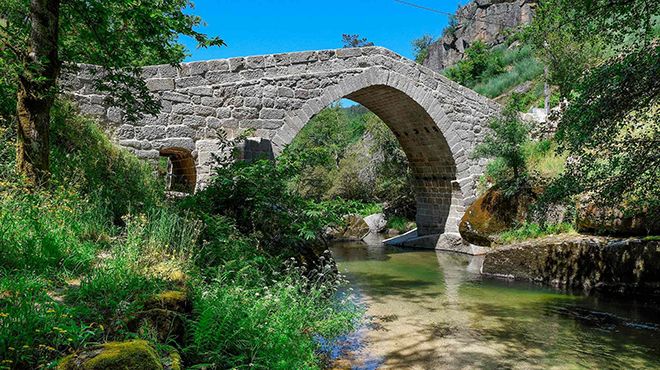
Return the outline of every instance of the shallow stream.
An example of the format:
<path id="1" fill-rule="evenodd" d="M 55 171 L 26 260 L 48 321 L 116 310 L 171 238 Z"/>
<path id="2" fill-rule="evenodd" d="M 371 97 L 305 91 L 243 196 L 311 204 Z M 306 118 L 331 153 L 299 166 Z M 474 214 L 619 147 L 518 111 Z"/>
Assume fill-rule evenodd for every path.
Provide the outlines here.
<path id="1" fill-rule="evenodd" d="M 361 329 L 345 338 L 333 352 L 335 368 L 374 369 L 472 369 L 476 368 L 557 369 L 591 368 L 596 369 L 621 369 L 660 368 L 660 306 L 649 300 L 613 298 L 565 292 L 524 282 L 513 282 L 481 277 L 478 272 L 479 258 L 454 253 L 425 250 L 407 250 L 385 247 L 377 240 L 370 243 L 342 243 L 333 245 L 331 249 L 341 271 L 347 275 L 357 299 L 367 307 L 367 322 Z"/>

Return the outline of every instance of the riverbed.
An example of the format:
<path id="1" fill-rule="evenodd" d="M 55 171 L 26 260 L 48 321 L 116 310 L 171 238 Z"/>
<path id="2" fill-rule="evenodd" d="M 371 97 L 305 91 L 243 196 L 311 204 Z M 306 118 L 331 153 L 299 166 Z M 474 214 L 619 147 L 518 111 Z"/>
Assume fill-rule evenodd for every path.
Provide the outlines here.
<path id="1" fill-rule="evenodd" d="M 350 281 L 353 296 L 366 310 L 365 321 L 358 331 L 342 339 L 332 354 L 334 368 L 373 369 L 455 369 L 496 368 L 519 369 L 571 369 L 582 368 L 605 369 L 660 368 L 660 307 L 650 299 L 596 296 L 564 291 L 524 282 L 515 282 L 483 277 L 479 274 L 479 257 L 428 250 L 410 250 L 386 247 L 376 240 L 369 243 L 335 243 L 331 249 L 340 269 Z"/>

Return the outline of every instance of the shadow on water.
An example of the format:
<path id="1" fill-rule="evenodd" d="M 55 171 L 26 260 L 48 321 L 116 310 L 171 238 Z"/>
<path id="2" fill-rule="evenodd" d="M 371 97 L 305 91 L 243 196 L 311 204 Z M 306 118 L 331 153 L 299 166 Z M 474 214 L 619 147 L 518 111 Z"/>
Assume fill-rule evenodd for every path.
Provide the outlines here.
<path id="1" fill-rule="evenodd" d="M 660 368 L 660 308 L 653 302 L 598 296 L 587 296 L 573 292 L 561 291 L 533 284 L 484 278 L 478 273 L 479 259 L 464 255 L 424 250 L 403 250 L 378 244 L 351 243 L 335 245 L 332 250 L 341 270 L 346 273 L 361 302 L 367 306 L 367 323 L 357 332 L 345 339 L 351 345 L 335 350 L 335 357 L 340 359 L 340 368 L 372 369 L 379 368 L 592 368 Z"/>

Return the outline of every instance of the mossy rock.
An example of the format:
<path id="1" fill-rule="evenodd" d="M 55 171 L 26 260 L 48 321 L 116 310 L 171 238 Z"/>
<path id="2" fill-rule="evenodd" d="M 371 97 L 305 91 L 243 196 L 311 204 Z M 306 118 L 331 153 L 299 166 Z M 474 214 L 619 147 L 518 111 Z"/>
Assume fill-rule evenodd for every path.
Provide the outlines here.
<path id="1" fill-rule="evenodd" d="M 467 209 L 459 225 L 459 231 L 463 239 L 470 243 L 481 246 L 491 246 L 494 240 L 495 235 L 513 227 L 517 224 L 525 220 L 527 213 L 527 209 L 534 199 L 532 193 L 525 193 L 509 197 L 504 196 L 499 190 L 490 189 L 482 195 L 471 205 Z"/>
<path id="2" fill-rule="evenodd" d="M 124 342 L 111 342 L 84 350 L 79 353 L 73 354 L 66 357 L 61 361 L 58 367 L 59 370 L 108 370 L 112 369 L 131 370 L 163 370 L 164 368 L 157 352 L 147 341 L 141 340 L 135 340 Z"/>
<path id="3" fill-rule="evenodd" d="M 186 291 L 171 290 L 160 293 L 153 296 L 146 301 L 144 306 L 146 310 L 157 308 L 183 313 L 190 313 L 192 309 L 192 303 Z"/>
<path id="4" fill-rule="evenodd" d="M 127 322 L 127 326 L 129 330 L 146 336 L 154 337 L 160 342 L 166 342 L 173 340 L 178 343 L 183 343 L 185 338 L 186 330 L 185 320 L 182 313 L 166 309 L 158 308 L 153 308 L 139 313 L 132 319 Z"/>

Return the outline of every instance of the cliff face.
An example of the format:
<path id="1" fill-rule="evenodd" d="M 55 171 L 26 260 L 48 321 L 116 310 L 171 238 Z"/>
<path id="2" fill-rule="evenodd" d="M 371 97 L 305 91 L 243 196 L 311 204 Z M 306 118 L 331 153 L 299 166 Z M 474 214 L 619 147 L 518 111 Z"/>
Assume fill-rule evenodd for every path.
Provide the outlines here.
<path id="1" fill-rule="evenodd" d="M 457 22 L 453 32 L 446 32 L 441 38 L 429 46 L 429 56 L 422 62 L 425 66 L 438 71 L 454 64 L 462 59 L 465 51 L 475 41 L 480 40 L 491 46 L 496 45 L 504 41 L 505 30 L 529 23 L 533 16 L 537 0 L 474 0 L 465 6 L 458 9 L 455 16 Z"/>

